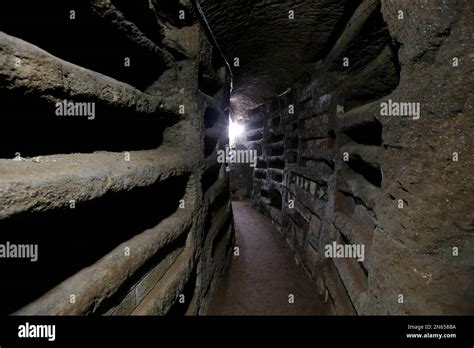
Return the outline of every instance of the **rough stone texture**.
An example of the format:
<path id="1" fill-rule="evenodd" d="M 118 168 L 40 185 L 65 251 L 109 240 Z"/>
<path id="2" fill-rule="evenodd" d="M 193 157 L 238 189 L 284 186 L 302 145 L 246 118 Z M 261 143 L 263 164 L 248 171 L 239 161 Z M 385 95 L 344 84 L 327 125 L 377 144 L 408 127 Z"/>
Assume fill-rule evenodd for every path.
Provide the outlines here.
<path id="1" fill-rule="evenodd" d="M 202 6 L 218 42 L 232 67 L 234 79 L 234 91 L 232 99 L 236 108 L 242 103 L 247 106 L 257 104 L 268 98 L 281 93 L 306 71 L 305 66 L 309 65 L 326 54 L 338 32 L 342 30 L 351 12 L 358 4 L 359 0 L 349 1 L 313 0 L 285 2 L 269 0 L 232 0 L 222 3 L 209 0 L 200 0 Z M 240 67 L 233 66 L 235 56 L 240 59 Z M 294 19 L 289 19 L 290 11 L 294 11 Z"/>
<path id="2" fill-rule="evenodd" d="M 180 235 L 176 235 L 188 230 L 190 218 L 183 213 L 179 213 L 163 222 L 154 229 L 147 231 L 119 246 L 91 267 L 84 270 L 67 280 L 38 300 L 20 310 L 15 314 L 22 315 L 74 315 L 89 314 L 97 312 L 103 302 L 115 295 L 120 286 L 124 283 L 153 255 L 166 245 L 170 243 Z M 69 294 L 74 294 L 77 299 L 75 304 L 69 303 Z M 126 257 L 124 253 L 125 247 L 129 247 L 131 251 L 130 256 Z"/>
<path id="3" fill-rule="evenodd" d="M 40 261 L 36 264 L 15 263 L 7 266 L 0 286 L 5 298 L 0 302 L 1 313 L 23 315 L 181 315 L 203 313 L 206 304 L 228 266 L 233 242 L 232 212 L 229 208 L 229 179 L 222 164 L 217 163 L 216 150 L 225 147 L 228 140 L 226 135 L 230 84 L 224 61 L 212 45 L 198 17 L 188 2 L 99 0 L 73 1 L 67 3 L 51 1 L 25 8 L 13 3 L 0 5 L 0 123 L 9 129 L 25 129 L 33 133 L 27 140 L 21 131 L 15 140 L 2 139 L 0 154 L 0 242 L 38 243 Z M 54 105 L 64 99 L 74 102 L 96 103 L 96 118 L 92 120 L 57 119 Z M 56 32 L 67 35 L 68 42 L 58 43 Z M 185 11 L 185 21 L 178 18 L 180 9 Z M 75 19 L 69 19 L 71 9 L 75 11 Z M 125 58 L 130 58 L 130 66 L 124 66 Z"/>
<path id="4" fill-rule="evenodd" d="M 473 290 L 474 270 L 473 248 L 474 200 L 472 193 L 473 165 L 473 111 L 472 96 L 474 83 L 472 58 L 472 40 L 474 28 L 471 18 L 474 13 L 473 2 L 467 1 L 426 3 L 413 11 L 408 11 L 410 3 L 404 0 L 394 4 L 384 0 L 382 10 L 392 35 L 402 46 L 400 50 L 401 77 L 399 86 L 389 97 L 394 100 L 413 100 L 421 103 L 422 117 L 417 121 L 398 119 L 383 119 L 385 151 L 382 162 L 385 183 L 375 209 L 380 222 L 379 231 L 375 236 L 373 250 L 387 250 L 378 254 L 372 291 L 373 299 L 371 305 L 372 311 L 402 314 L 428 313 L 433 314 L 474 313 L 474 294 Z M 404 26 L 394 18 L 394 10 L 401 8 L 408 12 Z M 398 293 L 405 294 L 405 305 L 399 306 L 388 300 Z M 406 201 L 404 210 L 395 210 L 392 197 L 400 198 Z M 453 57 L 459 58 L 460 67 L 452 67 Z M 453 152 L 459 152 L 459 162 L 453 162 Z M 459 256 L 453 256 L 453 247 L 459 247 Z M 387 288 L 388 282 L 395 282 L 397 287 Z M 390 270 L 390 281 L 386 270 L 381 269 L 381 265 Z"/>
<path id="5" fill-rule="evenodd" d="M 64 95 L 69 96 L 70 100 L 92 100 L 105 106 L 133 115 L 133 113 L 164 117 L 178 114 L 178 105 L 182 104 L 191 106 L 191 102 L 187 101 L 185 96 L 179 94 L 172 98 L 166 99 L 144 94 L 129 85 L 117 81 L 108 77 L 61 60 L 42 50 L 26 42 L 0 32 L 0 51 L 1 55 L 0 68 L 0 78 L 4 81 L 2 85 L 2 93 L 8 93 L 9 89 L 20 90 L 26 94 L 32 94 L 50 103 L 52 107 L 49 111 L 50 117 L 54 116 L 54 104 L 63 100 Z M 21 68 L 15 67 L 16 59 L 21 59 Z M 113 116 L 105 114 L 104 117 Z M 115 113 L 115 117 L 119 116 Z"/>
<path id="6" fill-rule="evenodd" d="M 473 191 L 473 61 L 472 49 L 474 4 L 469 0 L 273 1 L 200 1 L 211 28 L 188 1 L 135 0 L 40 1 L 27 6 L 22 2 L 3 1 L 0 6 L 0 124 L 15 140 L 0 139 L 0 240 L 39 244 L 41 263 L 6 265 L 0 286 L 6 293 L 0 300 L 0 312 L 26 314 L 154 314 L 185 315 L 206 314 L 210 299 L 231 260 L 234 235 L 231 189 L 249 184 L 246 179 L 231 186 L 225 164 L 217 162 L 217 151 L 227 146 L 228 117 L 246 119 L 246 148 L 258 150 L 258 161 L 253 173 L 252 203 L 268 216 L 291 248 L 295 260 L 314 281 L 316 293 L 326 299 L 335 314 L 474 314 Z M 97 120 L 57 120 L 54 103 L 62 100 L 97 103 Z M 381 115 L 381 103 L 389 101 L 421 104 L 420 119 Z M 341 245 L 364 244 L 364 260 L 325 257 L 324 247 L 335 241 Z M 232 67 L 235 87 L 230 99 L 230 75 L 217 47 L 213 46 L 213 34 Z M 58 32 L 68 36 L 67 42 L 58 39 Z M 241 66 L 232 66 L 237 56 Z"/>
<path id="7" fill-rule="evenodd" d="M 124 161 L 124 154 L 107 153 L 58 155 L 47 156 L 24 159 L 20 161 L 13 161 L 9 159 L 0 159 L 1 164 L 0 171 L 2 182 L 0 189 L 0 194 L 3 203 L 0 212 L 0 218 L 6 218 L 11 215 L 26 212 L 42 211 L 67 206 L 74 200 L 78 203 L 100 197 L 109 192 L 119 192 L 125 190 L 131 190 L 136 187 L 146 187 L 156 182 L 165 180 L 169 175 L 182 173 L 191 171 L 191 166 L 186 161 L 186 157 L 177 158 L 171 154 L 177 148 L 167 148 L 163 145 L 159 149 L 153 150 L 130 152 L 131 162 Z"/>
<path id="8" fill-rule="evenodd" d="M 467 1 L 445 2 L 377 1 L 367 0 L 358 7 L 328 53 L 311 68 L 305 67 L 306 75 L 290 84 L 287 92 L 271 98 L 248 112 L 247 139 L 262 150 L 254 176 L 253 203 L 269 215 L 293 249 L 296 259 L 317 282 L 320 291 L 327 292 L 337 314 L 472 314 L 474 267 L 471 212 L 474 205 L 472 188 L 472 102 L 473 70 L 471 53 L 473 26 L 469 19 L 474 13 L 472 3 Z M 324 247 L 333 241 L 342 244 L 363 244 L 366 250 L 364 262 L 324 257 Z M 400 102 L 421 103 L 421 118 L 381 116 L 381 103 L 390 100 Z M 282 156 L 273 156 L 274 147 L 281 147 Z M 453 67 L 453 57 L 459 58 L 459 67 Z M 453 161 L 453 152 L 459 153 L 459 161 Z M 453 256 L 453 247 L 459 248 L 459 256 Z M 404 10 L 404 19 L 398 19 L 399 10 Z M 349 66 L 343 66 L 344 58 L 349 58 Z M 295 113 L 289 112 L 289 105 L 294 105 Z M 399 200 L 403 201 L 403 209 L 398 208 Z M 280 173 L 277 181 L 274 172 Z"/>

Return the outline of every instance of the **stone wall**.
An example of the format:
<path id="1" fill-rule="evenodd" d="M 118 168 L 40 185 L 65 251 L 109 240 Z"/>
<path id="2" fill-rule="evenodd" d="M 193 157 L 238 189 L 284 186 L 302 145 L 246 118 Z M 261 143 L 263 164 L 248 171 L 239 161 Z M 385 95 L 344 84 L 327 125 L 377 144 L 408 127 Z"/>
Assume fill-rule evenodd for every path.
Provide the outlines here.
<path id="1" fill-rule="evenodd" d="M 474 312 L 472 235 L 474 196 L 467 191 L 472 179 L 472 101 L 473 69 L 467 46 L 474 29 L 468 14 L 474 13 L 471 1 L 454 1 L 449 4 L 438 1 L 383 1 L 367 0 L 358 7 L 326 57 L 316 63 L 287 91 L 248 111 L 247 138 L 260 155 L 254 174 L 253 204 L 270 216 L 293 250 L 296 262 L 303 266 L 321 294 L 332 303 L 336 314 L 457 314 Z M 389 102 L 420 103 L 420 117 L 382 116 L 382 103 Z M 340 245 L 364 245 L 365 259 L 326 257 L 324 248 L 334 242 Z"/>
<path id="2" fill-rule="evenodd" d="M 229 100 L 229 79 L 222 55 L 210 43 L 207 31 L 190 1 L 168 1 L 74 0 L 25 4 L 6 1 L 0 5 L 0 119 L 2 131 L 10 136 L 2 137 L 0 149 L 0 219 L 1 243 L 34 244 L 38 245 L 38 262 L 3 259 L 0 308 L 3 314 L 64 315 L 104 314 L 109 315 L 175 315 L 204 313 L 209 297 L 230 261 L 230 251 L 234 242 L 229 183 L 223 164 L 217 163 L 216 150 L 227 145 L 228 115 L 224 112 Z M 93 105 L 94 114 L 82 115 L 58 116 L 58 103 Z"/>

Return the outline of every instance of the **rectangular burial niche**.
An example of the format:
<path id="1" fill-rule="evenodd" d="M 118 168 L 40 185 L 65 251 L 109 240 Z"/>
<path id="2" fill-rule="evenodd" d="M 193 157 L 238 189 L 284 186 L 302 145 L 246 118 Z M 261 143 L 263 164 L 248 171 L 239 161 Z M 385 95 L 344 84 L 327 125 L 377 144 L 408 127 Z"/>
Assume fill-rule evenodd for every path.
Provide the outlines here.
<path id="1" fill-rule="evenodd" d="M 271 206 L 280 210 L 282 209 L 282 198 L 281 193 L 277 190 L 273 189 L 269 189 L 268 193 L 269 195 L 270 200 L 270 204 Z"/>
<path id="2" fill-rule="evenodd" d="M 120 311 L 122 308 L 133 309 L 126 305 L 131 298 L 136 297 L 140 294 L 139 302 L 145 298 L 152 288 L 145 293 L 143 283 L 150 283 L 150 279 L 155 279 L 157 273 L 161 273 L 161 277 L 157 278 L 155 285 L 164 277 L 166 273 L 172 266 L 169 259 L 176 260 L 183 252 L 186 246 L 186 242 L 188 238 L 189 229 L 186 229 L 174 240 L 163 247 L 154 255 L 142 266 L 124 283 L 120 287 L 115 295 L 111 298 L 102 302 L 97 312 L 100 315 L 121 315 Z"/>
<path id="3" fill-rule="evenodd" d="M 266 161 L 262 159 L 258 158 L 257 161 L 256 168 L 265 169 L 269 166 L 268 165 Z"/>
<path id="4" fill-rule="evenodd" d="M 266 171 L 256 171 L 254 172 L 255 178 L 260 179 L 265 179 L 267 178 L 267 174 Z"/>
<path id="5" fill-rule="evenodd" d="M 69 206 L 38 212 L 27 212 L 18 214 L 0 221 L 0 245 L 8 242 L 16 244 L 38 244 L 38 262 L 23 259 L 5 259 L 0 286 L 3 295 L 0 299 L 0 315 L 8 315 L 20 309 L 79 271 L 91 265 L 110 252 L 119 245 L 146 230 L 154 227 L 178 210 L 179 202 L 184 196 L 188 181 L 188 175 L 173 176 L 145 187 L 137 187 L 127 191 L 109 192 L 99 198 L 84 202 L 77 202 L 73 210 Z"/>
<path id="6" fill-rule="evenodd" d="M 269 168 L 273 168 L 282 170 L 285 168 L 285 164 L 284 160 L 276 158 L 270 160 L 268 166 Z"/>
<path id="7" fill-rule="evenodd" d="M 277 181 L 278 182 L 282 182 L 283 180 L 283 174 L 277 171 L 273 171 L 272 176 L 273 180 Z"/>
<path id="8" fill-rule="evenodd" d="M 38 89 L 25 94 L 23 90 L 0 88 L 0 100 L 2 104 L 0 119 L 3 129 L 8 129 L 16 133 L 15 137 L 0 137 L 0 158 L 12 158 L 20 156 L 24 158 L 57 154 L 88 153 L 99 151 L 120 152 L 156 149 L 164 143 L 163 134 L 167 128 L 179 122 L 178 116 L 164 112 L 158 112 L 136 111 L 136 105 L 108 104 L 90 97 L 81 99 L 72 99 L 66 96 L 59 102 L 62 106 L 65 99 L 69 103 L 89 103 L 94 106 L 94 120 L 89 120 L 87 116 L 56 116 L 56 103 L 44 99 Z M 107 140 L 103 137 L 107 134 Z"/>
<path id="9" fill-rule="evenodd" d="M 357 155 L 351 154 L 347 163 L 350 169 L 363 176 L 365 180 L 366 180 L 373 185 L 379 188 L 381 187 L 382 173 L 381 169 L 364 161 L 361 157 Z"/>
<path id="10" fill-rule="evenodd" d="M 275 145 L 271 147 L 269 147 L 269 151 L 268 155 L 271 156 L 281 156 L 283 155 L 285 150 L 283 144 L 279 145 Z"/>
<path id="11" fill-rule="evenodd" d="M 123 7 L 123 13 L 118 9 L 111 7 L 107 13 L 103 7 L 94 8 L 88 1 L 78 0 L 59 1 L 55 0 L 46 0 L 39 2 L 29 2 L 27 7 L 23 3 L 11 1 L 3 1 L 0 7 L 0 30 L 29 42 L 64 60 L 111 77 L 117 80 L 129 84 L 142 91 L 156 81 L 167 68 L 166 56 L 171 54 L 158 49 L 158 44 L 163 40 L 156 35 L 148 37 L 137 30 L 124 31 L 123 28 L 137 25 L 134 20 L 144 23 L 146 18 L 152 15 L 150 9 L 138 17 L 134 16 L 133 9 Z M 58 32 L 69 40 L 67 44 L 58 44 Z M 155 19 L 154 33 L 160 33 L 161 29 Z M 125 58 L 130 58 L 130 64 L 125 64 Z M 31 30 L 32 27 L 40 27 L 42 30 Z"/>
<path id="12" fill-rule="evenodd" d="M 346 135 L 350 138 L 355 142 L 359 144 L 381 146 L 382 144 L 382 125 L 376 118 L 371 121 L 357 124 L 342 131 Z"/>
<path id="13" fill-rule="evenodd" d="M 151 121 L 117 123 L 111 126 L 105 124 L 74 122 L 70 124 L 63 123 L 54 125 L 51 121 L 51 128 L 47 129 L 47 125 L 43 124 L 38 128 L 39 132 L 28 132 L 28 139 L 19 139 L 15 142 L 6 142 L 0 139 L 0 158 L 11 159 L 16 157 L 27 158 L 42 156 L 81 153 L 92 153 L 98 151 L 123 152 L 158 149 L 163 143 L 163 124 L 158 121 Z M 109 141 L 104 140 L 104 133 L 108 134 Z M 6 121 L 2 124 L 9 128 Z M 15 125 L 10 129 L 16 129 Z M 72 127 L 75 131 L 71 132 Z"/>

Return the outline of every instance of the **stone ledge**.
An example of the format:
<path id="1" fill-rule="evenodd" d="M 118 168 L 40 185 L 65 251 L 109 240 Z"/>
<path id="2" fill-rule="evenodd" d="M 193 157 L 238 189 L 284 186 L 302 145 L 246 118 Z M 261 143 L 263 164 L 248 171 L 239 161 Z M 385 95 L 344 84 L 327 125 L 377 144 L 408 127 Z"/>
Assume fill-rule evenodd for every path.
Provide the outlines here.
<path id="1" fill-rule="evenodd" d="M 113 251 L 103 257 L 93 265 L 86 268 L 63 282 L 35 301 L 18 311 L 13 315 L 79 315 L 96 313 L 102 302 L 114 296 L 120 287 L 143 265 L 162 248 L 178 238 L 183 232 L 190 228 L 192 220 L 191 213 L 183 210 L 178 210 L 175 214 L 165 219 L 153 228 L 149 229 L 116 247 Z M 73 293 L 77 299 L 75 304 L 70 304 L 70 297 Z M 125 256 L 124 251 L 126 247 L 130 248 L 130 256 Z"/>
<path id="2" fill-rule="evenodd" d="M 184 95 L 178 94 L 168 98 L 164 98 L 148 95 L 129 85 L 97 72 L 70 63 L 54 56 L 32 44 L 4 33 L 0 31 L 0 75 L 6 82 L 5 88 L 12 90 L 25 90 L 35 94 L 40 98 L 54 105 L 56 102 L 63 101 L 66 96 L 75 100 L 90 101 L 95 101 L 118 110 L 124 110 L 130 113 L 146 114 L 153 118 L 160 117 L 168 118 L 172 117 L 179 118 L 179 105 L 184 105 L 190 108 L 195 107 Z M 15 58 L 21 59 L 21 67 L 15 67 Z"/>
<path id="3" fill-rule="evenodd" d="M 180 175 L 190 171 L 195 160 L 184 155 L 177 158 L 175 148 L 169 148 L 162 146 L 155 150 L 130 152 L 130 161 L 125 161 L 123 153 L 98 152 L 91 154 L 54 155 L 41 157 L 41 162 L 37 163 L 33 161 L 17 161 L 0 159 L 0 199 L 2 203 L 0 207 L 0 220 L 14 214 L 27 211 L 41 211 L 68 206 L 73 199 L 76 203 L 95 199 L 109 192 L 116 192 L 150 185 L 158 181 L 162 181 L 172 175 Z"/>

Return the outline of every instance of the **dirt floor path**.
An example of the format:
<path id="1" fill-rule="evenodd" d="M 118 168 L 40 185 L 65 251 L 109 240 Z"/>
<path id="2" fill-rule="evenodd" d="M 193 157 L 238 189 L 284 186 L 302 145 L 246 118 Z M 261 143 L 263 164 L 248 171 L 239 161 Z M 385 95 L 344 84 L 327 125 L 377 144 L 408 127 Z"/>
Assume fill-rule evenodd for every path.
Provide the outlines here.
<path id="1" fill-rule="evenodd" d="M 240 256 L 234 258 L 229 272 L 217 290 L 208 308 L 208 315 L 321 315 L 328 314 L 329 310 L 318 295 L 316 287 L 310 283 L 309 277 L 296 264 L 289 246 L 272 224 L 269 218 L 259 213 L 245 201 L 233 201 L 233 205 L 236 233 L 236 244 L 240 249 Z M 294 294 L 294 304 L 289 303 L 289 294 Z"/>

